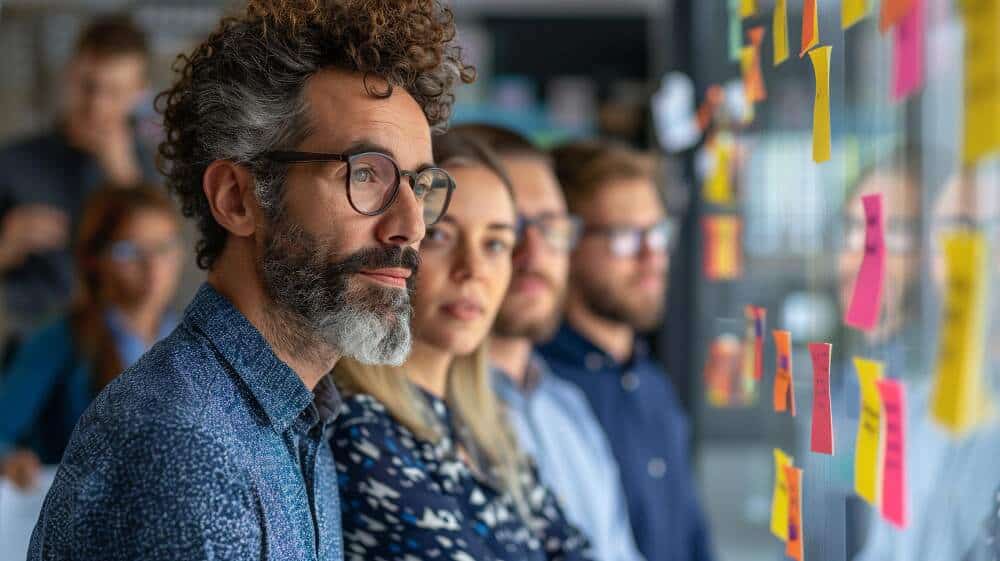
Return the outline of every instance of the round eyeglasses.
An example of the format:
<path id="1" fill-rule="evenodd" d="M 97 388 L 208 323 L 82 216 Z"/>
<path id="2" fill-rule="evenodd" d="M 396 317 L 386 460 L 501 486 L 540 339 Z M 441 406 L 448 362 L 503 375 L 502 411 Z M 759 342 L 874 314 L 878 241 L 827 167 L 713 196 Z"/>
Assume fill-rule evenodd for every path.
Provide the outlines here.
<path id="1" fill-rule="evenodd" d="M 437 167 L 428 167 L 415 171 L 401 170 L 393 158 L 381 152 L 365 152 L 354 154 L 336 154 L 288 151 L 272 151 L 262 154 L 260 158 L 283 164 L 301 164 L 337 161 L 347 163 L 346 188 L 349 203 L 356 212 L 368 216 L 375 216 L 383 213 L 395 202 L 403 176 L 409 178 L 416 199 L 422 203 L 425 225 L 434 225 L 446 212 L 456 184 L 446 171 Z"/>

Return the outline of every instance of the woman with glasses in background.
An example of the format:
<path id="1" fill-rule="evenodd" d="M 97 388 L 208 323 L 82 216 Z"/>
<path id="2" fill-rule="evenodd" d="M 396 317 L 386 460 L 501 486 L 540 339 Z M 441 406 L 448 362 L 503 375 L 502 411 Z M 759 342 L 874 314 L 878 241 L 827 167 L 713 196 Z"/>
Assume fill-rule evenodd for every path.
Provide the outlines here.
<path id="1" fill-rule="evenodd" d="M 494 155 L 481 145 L 455 131 L 435 139 L 435 159 L 453 176 L 456 187 L 447 214 L 430 226 L 420 248 L 421 263 L 413 303 L 413 351 L 402 367 L 368 366 L 343 358 L 334 370 L 334 378 L 345 400 L 332 441 L 341 496 L 345 556 L 349 559 L 419 559 L 536 560 L 589 558 L 587 540 L 565 519 L 551 492 L 538 482 L 536 470 L 520 452 L 492 387 L 484 342 L 506 292 L 512 271 L 511 255 L 517 240 L 518 221 L 509 181 Z"/>
<path id="2" fill-rule="evenodd" d="M 145 185 L 131 188 L 104 188 L 91 197 L 85 208 L 75 242 L 74 256 L 78 283 L 75 301 L 69 313 L 29 338 L 15 354 L 0 383 L 0 466 L 3 475 L 20 488 L 30 488 L 36 481 L 42 464 L 58 464 L 76 423 L 96 394 L 176 326 L 176 320 L 168 309 L 178 281 L 182 263 L 178 217 L 170 200 L 159 190 Z"/>

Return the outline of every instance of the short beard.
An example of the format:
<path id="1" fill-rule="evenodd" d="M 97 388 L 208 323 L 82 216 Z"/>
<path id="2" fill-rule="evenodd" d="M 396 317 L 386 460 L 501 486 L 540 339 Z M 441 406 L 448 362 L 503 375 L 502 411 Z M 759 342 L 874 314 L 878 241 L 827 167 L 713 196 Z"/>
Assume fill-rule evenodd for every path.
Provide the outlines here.
<path id="1" fill-rule="evenodd" d="M 616 291 L 610 287 L 588 281 L 578 277 L 575 281 L 585 306 L 595 315 L 605 320 L 627 325 L 637 332 L 647 332 L 656 328 L 662 320 L 665 297 L 661 297 L 658 301 L 634 309 L 621 299 Z"/>
<path id="2" fill-rule="evenodd" d="M 278 345 L 295 356 L 317 360 L 331 353 L 367 364 L 401 365 L 409 354 L 412 343 L 410 324 L 412 309 L 410 304 L 414 275 L 408 280 L 406 290 L 364 284 L 354 276 L 361 270 L 394 267 L 408 268 L 416 272 L 420 259 L 413 248 L 366 248 L 337 261 L 334 251 L 299 226 L 279 217 L 273 224 L 265 243 L 260 271 L 265 289 L 273 304 L 269 314 L 272 331 Z"/>
<path id="3" fill-rule="evenodd" d="M 565 290 L 558 297 L 552 313 L 545 317 L 534 321 L 525 320 L 515 311 L 506 311 L 502 307 L 493 326 L 492 333 L 497 336 L 507 338 L 523 338 L 535 343 L 545 342 L 552 338 L 561 323 L 565 300 Z"/>

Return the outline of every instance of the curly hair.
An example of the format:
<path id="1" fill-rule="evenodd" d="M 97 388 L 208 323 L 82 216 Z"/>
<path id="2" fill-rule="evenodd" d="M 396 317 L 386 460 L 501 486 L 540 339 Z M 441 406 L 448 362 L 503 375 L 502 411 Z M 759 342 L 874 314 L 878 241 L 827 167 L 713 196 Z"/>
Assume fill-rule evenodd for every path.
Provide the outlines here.
<path id="1" fill-rule="evenodd" d="M 455 40 L 456 33 L 452 13 L 437 0 L 250 0 L 244 14 L 223 19 L 215 31 L 189 55 L 179 55 L 173 69 L 179 75 L 173 87 L 159 94 L 156 103 L 164 118 L 165 138 L 159 149 L 161 166 L 168 188 L 179 197 L 184 215 L 197 221 L 201 236 L 196 248 L 199 267 L 210 269 L 225 245 L 226 231 L 214 220 L 202 188 L 202 177 L 211 161 L 228 160 L 247 165 L 253 173 L 255 193 L 264 211 L 274 217 L 280 208 L 280 190 L 287 168 L 254 160 L 268 150 L 293 148 L 310 134 L 304 88 L 310 76 L 328 67 L 364 74 L 367 92 L 374 97 L 389 97 L 394 87 L 402 87 L 419 103 L 435 133 L 445 129 L 454 100 L 453 87 L 475 80 L 475 69 L 465 63 Z"/>

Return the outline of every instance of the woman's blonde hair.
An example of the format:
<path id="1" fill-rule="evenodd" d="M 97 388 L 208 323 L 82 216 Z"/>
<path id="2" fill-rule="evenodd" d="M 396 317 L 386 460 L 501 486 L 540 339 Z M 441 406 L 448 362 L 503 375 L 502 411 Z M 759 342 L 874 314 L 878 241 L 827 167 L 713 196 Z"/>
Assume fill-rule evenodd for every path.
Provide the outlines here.
<path id="1" fill-rule="evenodd" d="M 520 475 L 525 460 L 508 423 L 505 412 L 493 389 L 487 359 L 488 355 L 485 342 L 469 355 L 455 356 L 449 367 L 445 400 L 455 420 L 467 431 L 470 441 L 461 442 L 467 449 L 469 461 L 485 463 L 472 467 L 480 472 L 497 476 L 504 490 L 511 494 L 521 516 L 527 521 L 530 511 Z M 406 366 L 365 365 L 349 358 L 341 358 L 333 371 L 334 381 L 345 395 L 367 394 L 381 402 L 394 419 L 420 439 L 436 443 L 444 436 L 447 427 L 441 427 L 430 410 L 426 399 L 409 380 L 405 373 Z"/>

